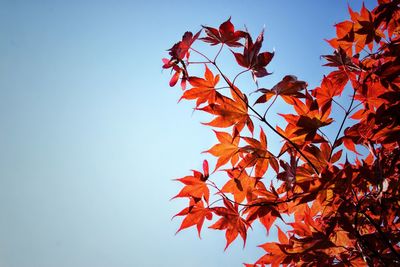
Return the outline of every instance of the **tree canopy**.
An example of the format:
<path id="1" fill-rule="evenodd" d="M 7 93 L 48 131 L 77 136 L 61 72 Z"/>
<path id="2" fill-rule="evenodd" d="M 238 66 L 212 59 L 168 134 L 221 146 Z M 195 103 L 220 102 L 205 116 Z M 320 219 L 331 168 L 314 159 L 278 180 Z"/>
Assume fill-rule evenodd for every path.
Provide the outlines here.
<path id="1" fill-rule="evenodd" d="M 285 225 L 285 231 L 278 226 L 278 240 L 259 245 L 266 253 L 254 263 L 245 266 L 287 265 L 292 266 L 329 265 L 346 266 L 400 266 L 400 148 L 400 77 L 400 0 L 379 0 L 375 8 L 368 10 L 364 5 L 359 12 L 348 8 L 350 19 L 336 24 L 336 36 L 327 42 L 335 49 L 332 54 L 322 56 L 330 73 L 324 76 L 319 87 L 309 88 L 308 83 L 289 73 L 271 88 L 259 88 L 259 81 L 269 77 L 268 65 L 274 57 L 274 52 L 262 50 L 264 31 L 254 38 L 247 30 L 237 30 L 229 18 L 217 28 L 205 26 L 197 33 L 185 32 L 181 40 L 169 48 L 169 58 L 163 58 L 163 68 L 171 70 L 172 76 L 169 85 L 173 87 L 179 83 L 183 91 L 180 100 L 194 101 L 195 110 L 209 114 L 212 119 L 203 125 L 212 127 L 218 142 L 205 152 L 216 158 L 210 172 L 209 161 L 204 160 L 202 170 L 194 170 L 187 176 L 176 180 L 184 185 L 175 198 L 186 198 L 189 204 L 175 216 L 184 218 L 177 232 L 190 227 L 196 227 L 199 235 L 205 221 L 211 220 L 209 228 L 225 231 L 226 248 L 239 236 L 245 242 L 249 230 L 255 222 L 261 223 L 267 232 L 280 221 Z M 278 115 L 285 119 L 283 124 L 274 125 L 268 113 L 276 101 L 282 101 L 292 109 L 291 113 Z M 258 89 L 252 92 L 240 89 L 237 82 L 243 75 L 250 75 Z M 235 64 L 243 70 L 231 77 L 221 70 Z M 197 48 L 196 44 L 208 44 L 216 50 L 209 54 Z M 282 143 L 279 151 L 269 150 L 268 140 Z M 222 50 L 230 52 L 232 61 L 219 60 Z M 213 180 L 217 171 L 227 178 L 223 183 Z M 335 133 L 331 139 L 325 131 L 327 127 Z M 341 117 L 333 117 L 333 109 L 342 113 Z M 200 70 L 204 70 L 204 76 L 192 75 Z M 251 102 L 250 93 L 255 100 Z"/>

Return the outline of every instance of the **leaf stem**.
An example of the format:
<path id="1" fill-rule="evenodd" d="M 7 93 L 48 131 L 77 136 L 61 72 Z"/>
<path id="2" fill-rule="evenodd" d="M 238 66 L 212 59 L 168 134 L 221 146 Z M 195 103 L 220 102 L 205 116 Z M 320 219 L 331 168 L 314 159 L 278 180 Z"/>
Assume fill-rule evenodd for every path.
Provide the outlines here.
<path id="1" fill-rule="evenodd" d="M 207 63 L 210 63 L 214 65 L 215 65 L 215 62 L 211 61 L 208 57 L 201 52 L 191 47 L 190 48 L 191 50 L 197 53 L 203 57 L 209 62 Z"/>
<path id="2" fill-rule="evenodd" d="M 276 94 L 271 104 L 269 105 L 264 114 L 263 117 L 265 119 L 267 113 L 272 106 L 275 102 L 278 96 L 278 94 Z"/>
<path id="3" fill-rule="evenodd" d="M 194 64 L 209 64 L 212 62 L 204 61 L 189 61 L 188 60 L 187 65 Z"/>
<path id="4" fill-rule="evenodd" d="M 213 62 L 215 63 L 217 58 L 222 50 L 224 46 L 224 43 L 223 42 L 221 46 L 220 47 L 220 48 L 217 53 L 215 57 L 214 58 Z"/>
<path id="5" fill-rule="evenodd" d="M 238 73 L 234 78 L 232 82 L 232 85 L 234 85 L 237 78 L 242 74 L 247 73 L 245 72 L 249 71 L 249 69 L 245 69 L 247 70 L 244 70 Z"/>

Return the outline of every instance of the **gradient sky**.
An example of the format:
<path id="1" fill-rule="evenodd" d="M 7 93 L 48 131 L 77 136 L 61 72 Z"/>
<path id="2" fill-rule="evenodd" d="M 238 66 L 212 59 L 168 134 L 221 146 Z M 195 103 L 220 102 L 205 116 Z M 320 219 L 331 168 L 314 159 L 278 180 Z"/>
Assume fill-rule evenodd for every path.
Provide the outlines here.
<path id="1" fill-rule="evenodd" d="M 231 15 L 234 24 L 240 27 L 245 24 L 251 32 L 258 33 L 265 24 L 265 46 L 268 51 L 275 49 L 275 57 L 268 69 L 274 73 L 268 80 L 272 85 L 286 74 L 294 74 L 314 88 L 328 71 L 319 56 L 333 51 L 323 39 L 331 39 L 334 33 L 333 24 L 347 19 L 347 1 L 269 1 L 265 0 L 197 1 L 118 1 L 0 0 L 0 267 L 117 267 L 132 266 L 155 267 L 159 266 L 192 267 L 241 266 L 241 262 L 254 262 L 263 252 L 255 246 L 269 240 L 261 228 L 250 230 L 246 249 L 239 239 L 224 253 L 225 240 L 223 232 L 203 229 L 201 241 L 193 228 L 174 235 L 181 219 L 170 220 L 172 216 L 183 208 L 186 202 L 168 200 L 180 190 L 180 185 L 170 180 L 188 175 L 190 170 L 199 168 L 205 155 L 200 153 L 213 145 L 215 138 L 209 129 L 199 124 L 200 116 L 191 112 L 193 104 L 185 102 L 177 104 L 181 92 L 179 88 L 168 88 L 169 72 L 161 70 L 161 58 L 167 56 L 166 50 L 179 40 L 185 30 L 198 31 L 201 24 L 217 26 Z M 348 1 L 357 10 L 361 5 L 361 1 Z M 367 0 L 367 8 L 375 2 Z"/>

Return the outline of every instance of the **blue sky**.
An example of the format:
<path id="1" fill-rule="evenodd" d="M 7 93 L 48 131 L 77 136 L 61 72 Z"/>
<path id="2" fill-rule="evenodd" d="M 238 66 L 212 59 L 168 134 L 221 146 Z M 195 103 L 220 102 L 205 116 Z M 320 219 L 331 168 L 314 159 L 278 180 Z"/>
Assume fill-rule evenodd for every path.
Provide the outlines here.
<path id="1" fill-rule="evenodd" d="M 265 46 L 268 51 L 275 49 L 275 58 L 268 68 L 275 73 L 266 79 L 266 84 L 272 85 L 287 74 L 293 74 L 308 82 L 311 89 L 317 85 L 328 70 L 321 67 L 320 55 L 333 52 L 323 38 L 333 38 L 334 31 L 333 24 L 348 17 L 346 1 L 292 1 L 285 4 L 281 1 L 153 1 L 75 1 L 41 0 L 36 1 L 0 0 L 0 267 L 135 266 L 192 266 L 241 266 L 242 262 L 254 262 L 263 252 L 255 246 L 269 240 L 260 227 L 250 231 L 246 248 L 242 250 L 242 243 L 239 239 L 224 253 L 225 240 L 223 232 L 204 229 L 200 241 L 193 228 L 174 235 L 180 223 L 179 218 L 171 221 L 171 217 L 183 208 L 185 202 L 168 200 L 180 190 L 180 185 L 170 180 L 187 175 L 190 169 L 199 168 L 204 157 L 200 152 L 209 148 L 215 143 L 213 132 L 199 123 L 201 117 L 191 112 L 193 105 L 187 102 L 177 103 L 181 93 L 179 88 L 168 88 L 169 72 L 161 70 L 161 58 L 167 56 L 166 50 L 179 40 L 185 30 L 198 31 L 202 24 L 216 27 L 231 15 L 233 24 L 241 27 L 245 24 L 252 33 L 257 34 L 265 24 Z M 349 1 L 356 10 L 361 6 L 361 1 Z M 374 1 L 367 1 L 368 8 Z"/>

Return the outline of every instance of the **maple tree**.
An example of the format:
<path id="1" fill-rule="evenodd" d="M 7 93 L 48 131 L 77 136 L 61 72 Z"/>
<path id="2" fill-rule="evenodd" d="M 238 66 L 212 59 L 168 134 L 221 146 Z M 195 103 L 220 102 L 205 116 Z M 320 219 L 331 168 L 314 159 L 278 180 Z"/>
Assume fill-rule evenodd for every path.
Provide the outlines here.
<path id="1" fill-rule="evenodd" d="M 262 52 L 263 32 L 253 41 L 249 32 L 235 29 L 230 18 L 217 28 L 205 26 L 195 34 L 188 32 L 169 51 L 170 58 L 163 60 L 165 69 L 171 69 L 173 73 L 169 86 L 175 86 L 180 79 L 183 92 L 181 100 L 195 100 L 195 110 L 206 112 L 213 118 L 203 124 L 213 127 L 218 143 L 205 152 L 217 159 L 211 174 L 208 161 L 204 159 L 202 172 L 194 170 L 192 175 L 177 179 L 184 186 L 175 198 L 188 198 L 188 206 L 174 216 L 184 217 L 178 231 L 196 225 L 199 235 L 205 221 L 212 220 L 209 228 L 225 231 L 226 248 L 239 236 L 246 242 L 247 232 L 255 222 L 261 223 L 267 232 L 280 221 L 285 227 L 285 231 L 278 227 L 278 241 L 259 245 L 266 253 L 254 263 L 244 266 L 308 266 L 312 265 L 363 266 L 400 266 L 400 77 L 400 0 L 378 0 L 376 7 L 369 11 L 364 5 L 358 13 L 349 7 L 350 19 L 336 24 L 336 37 L 327 41 L 334 49 L 333 54 L 322 56 L 331 72 L 323 77 L 319 87 L 310 89 L 305 81 L 298 80 L 294 75 L 287 75 L 271 89 L 259 88 L 259 80 L 269 75 L 267 67 L 274 56 L 273 52 Z M 244 70 L 232 78 L 226 76 L 217 60 L 223 49 L 231 51 L 233 61 Z M 294 112 L 280 115 L 286 123 L 274 126 L 266 115 L 278 98 Z M 237 80 L 248 72 L 258 88 L 254 92 L 245 92 L 238 88 Z M 196 43 L 208 44 L 218 50 L 213 58 L 194 48 Z M 270 151 L 266 137 L 282 141 L 280 151 Z M 226 177 L 225 183 L 221 186 L 212 177 L 219 173 Z M 192 69 L 205 68 L 204 77 L 192 75 Z M 330 138 L 323 132 L 327 126 L 335 131 L 334 138 Z M 342 111 L 343 115 L 334 122 L 332 116 L 333 110 Z M 257 97 L 253 104 L 249 103 L 249 93 L 254 93 Z M 191 54 L 197 55 L 202 61 L 193 61 Z M 350 97 L 342 93 L 346 90 L 351 92 Z"/>

